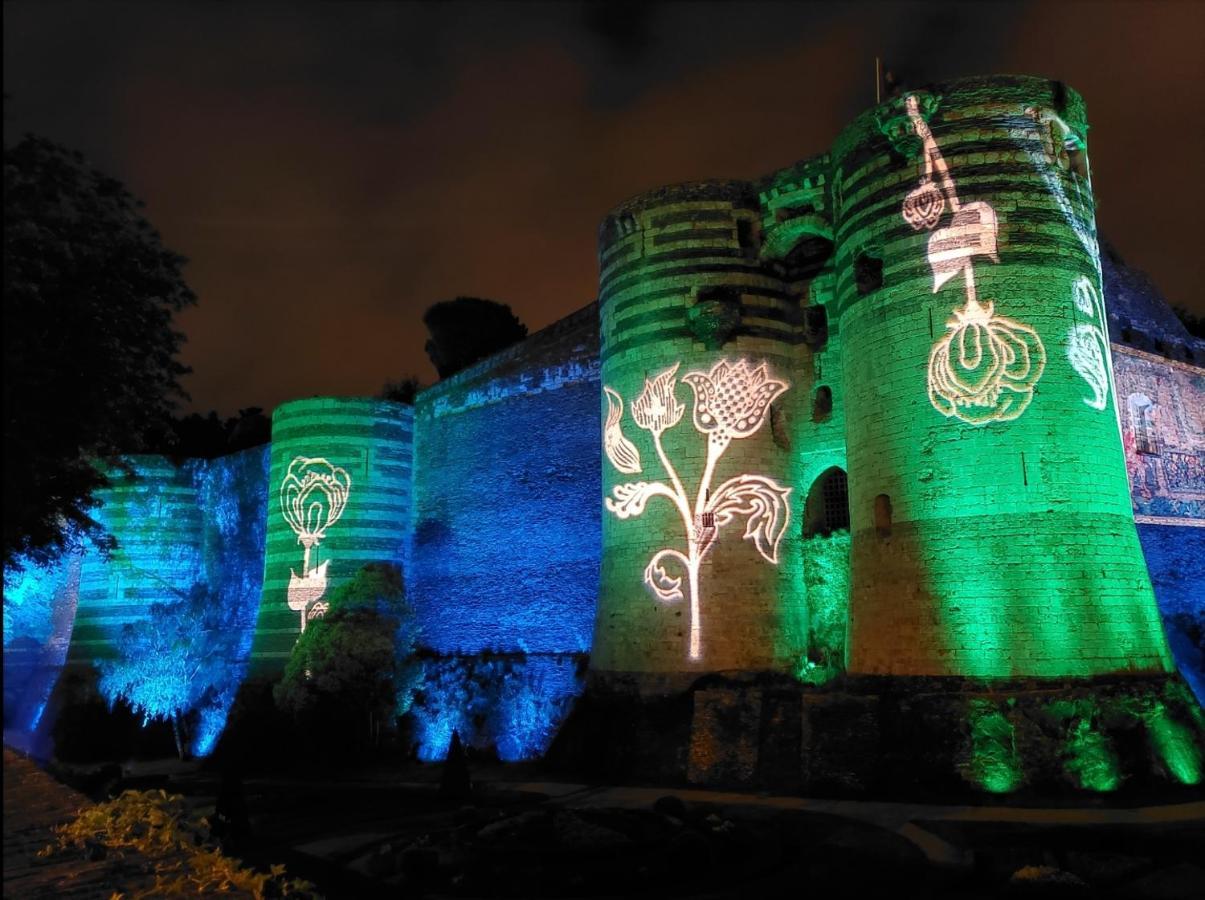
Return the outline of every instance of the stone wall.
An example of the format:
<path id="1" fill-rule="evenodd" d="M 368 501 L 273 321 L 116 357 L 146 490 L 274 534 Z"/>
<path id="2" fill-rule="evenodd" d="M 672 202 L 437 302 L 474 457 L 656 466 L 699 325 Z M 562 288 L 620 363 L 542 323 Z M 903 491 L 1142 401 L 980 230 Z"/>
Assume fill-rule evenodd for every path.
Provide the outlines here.
<path id="1" fill-rule="evenodd" d="M 178 467 L 162 456 L 127 457 L 122 466 L 109 467 L 110 486 L 97 493 L 100 505 L 94 517 L 117 542 L 109 559 L 94 550 L 87 552 L 82 563 L 79 597 L 68 662 L 81 665 L 112 657 L 122 625 L 144 616 L 148 607 L 155 602 L 172 602 L 205 578 L 203 559 L 202 509 L 192 464 Z"/>
<path id="2" fill-rule="evenodd" d="M 579 653 L 589 650 L 597 585 L 599 550 L 599 410 L 597 309 L 593 304 L 507 350 L 420 393 L 415 406 L 416 468 L 413 515 L 413 544 L 407 571 L 408 590 L 423 623 L 422 643 L 441 653 L 466 653 L 497 650 L 537 653 Z"/>

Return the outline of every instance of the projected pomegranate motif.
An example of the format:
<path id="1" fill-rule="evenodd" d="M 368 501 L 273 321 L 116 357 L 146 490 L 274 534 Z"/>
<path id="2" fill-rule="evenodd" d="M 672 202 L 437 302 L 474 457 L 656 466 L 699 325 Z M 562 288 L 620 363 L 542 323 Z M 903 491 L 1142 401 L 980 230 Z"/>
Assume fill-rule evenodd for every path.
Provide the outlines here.
<path id="1" fill-rule="evenodd" d="M 311 567 L 311 554 L 325 537 L 327 531 L 343 514 L 351 488 L 351 478 L 345 469 L 334 466 L 326 459 L 299 456 L 293 459 L 281 484 L 280 499 L 283 517 L 297 535 L 297 541 L 304 547 L 302 575 L 298 576 L 291 568 L 287 597 L 288 607 L 301 615 L 301 632 L 305 630 L 306 622 L 321 616 L 326 610 L 326 604 L 319 601 L 326 592 L 328 560 Z"/>
<path id="2" fill-rule="evenodd" d="M 1014 419 L 1024 410 L 1032 393 L 1032 387 L 1044 361 L 1044 352 L 1039 338 L 1029 326 L 993 314 L 993 304 L 989 301 L 985 306 L 973 300 L 959 310 L 955 310 L 953 319 L 947 323 L 948 334 L 933 349 L 929 364 L 929 396 L 932 406 L 947 416 L 954 416 L 973 424 Z"/>
<path id="3" fill-rule="evenodd" d="M 976 425 L 1015 419 L 1026 410 L 1045 365 L 1046 353 L 1039 336 L 1029 325 L 996 314 L 994 301 L 977 299 L 972 259 L 983 255 L 997 263 L 998 225 L 996 211 L 985 202 L 961 203 L 946 163 L 913 95 L 905 100 L 907 115 L 923 146 L 925 168 L 919 186 L 907 194 L 902 205 L 902 217 L 915 231 L 932 230 L 926 252 L 934 277 L 934 293 L 959 274 L 964 278 L 965 302 L 946 323 L 947 333 L 934 344 L 928 363 L 928 393 L 931 404 L 940 414 Z M 948 226 L 936 229 L 948 207 L 951 214 Z"/>
<path id="4" fill-rule="evenodd" d="M 739 475 L 710 490 L 716 466 L 732 440 L 753 436 L 764 424 L 772 401 L 788 389 L 788 383 L 771 377 L 764 362 L 752 368 L 744 358 L 733 363 L 723 359 L 706 372 L 689 372 L 681 378 L 694 392 L 693 422 L 697 431 L 707 437 L 707 461 L 693 502 L 663 446 L 662 433 L 680 423 L 686 408 L 675 396 L 679 363 L 646 380 L 643 390 L 631 405 L 631 417 L 638 427 L 650 433 L 659 460 L 670 482 L 632 482 L 616 485 L 603 505 L 620 520 L 641 516 L 649 500 L 660 495 L 673 503 L 681 518 L 686 539 L 686 553 L 669 547 L 655 553 L 644 570 L 644 584 L 658 600 L 668 603 L 689 598 L 690 616 L 689 659 L 700 660 L 703 654 L 701 607 L 700 566 L 724 527 L 738 519 L 745 523 L 744 538 L 752 541 L 757 552 L 769 563 L 777 565 L 778 545 L 790 522 L 788 499 L 791 491 L 766 476 L 750 474 Z M 639 474 L 639 454 L 619 452 L 619 420 L 623 414 L 620 394 L 607 387 L 608 416 L 603 445 L 612 464 L 624 474 Z M 634 457 L 638 465 L 634 473 L 627 468 Z"/>

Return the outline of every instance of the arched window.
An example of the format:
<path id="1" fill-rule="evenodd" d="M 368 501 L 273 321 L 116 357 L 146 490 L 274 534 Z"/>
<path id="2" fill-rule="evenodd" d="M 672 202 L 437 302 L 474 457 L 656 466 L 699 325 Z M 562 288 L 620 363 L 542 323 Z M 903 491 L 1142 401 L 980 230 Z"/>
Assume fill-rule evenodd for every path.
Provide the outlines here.
<path id="1" fill-rule="evenodd" d="M 866 295 L 882 287 L 883 281 L 883 259 L 868 253 L 861 253 L 854 260 L 854 276 L 856 289 L 859 295 Z"/>
<path id="2" fill-rule="evenodd" d="M 892 507 L 890 497 L 885 494 L 878 494 L 875 499 L 873 509 L 875 526 L 880 536 L 889 536 L 892 528 Z"/>
<path id="3" fill-rule="evenodd" d="M 804 512 L 804 536 L 809 537 L 818 534 L 828 534 L 837 530 L 847 530 L 850 526 L 847 477 L 845 471 L 838 467 L 832 467 L 821 474 L 813 483 L 809 491 Z"/>
<path id="4" fill-rule="evenodd" d="M 822 305 L 815 305 L 804 308 L 804 330 L 803 334 L 805 343 L 814 350 L 820 349 L 828 340 L 828 321 L 826 308 Z"/>
<path id="5" fill-rule="evenodd" d="M 831 388 L 826 385 L 821 385 L 817 390 L 813 400 L 813 421 L 819 422 L 827 420 L 831 416 L 833 408 L 833 400 Z"/>
<path id="6" fill-rule="evenodd" d="M 1135 438 L 1135 448 L 1138 453 L 1154 455 L 1159 454 L 1158 436 L 1154 420 L 1154 403 L 1144 394 L 1137 393 L 1130 395 L 1127 402 L 1131 425 Z"/>

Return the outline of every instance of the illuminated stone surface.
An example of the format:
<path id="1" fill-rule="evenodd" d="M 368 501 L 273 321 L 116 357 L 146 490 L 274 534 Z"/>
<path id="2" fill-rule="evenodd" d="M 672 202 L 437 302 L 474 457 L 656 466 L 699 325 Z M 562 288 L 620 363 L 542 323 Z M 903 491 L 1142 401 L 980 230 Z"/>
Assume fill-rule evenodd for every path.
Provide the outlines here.
<path id="1" fill-rule="evenodd" d="M 883 132 L 893 103 L 859 117 L 837 140 L 833 153 L 842 198 L 836 205 L 838 296 L 844 358 L 852 529 L 849 672 L 886 674 L 993 676 L 1062 676 L 1127 671 L 1166 671 L 1172 668 L 1132 519 L 1116 412 L 1085 403 L 1085 381 L 1065 352 L 1046 352 L 1045 370 L 1002 416 L 936 415 L 925 401 L 926 363 L 952 308 L 967 301 L 957 278 L 935 285 L 923 248 L 927 236 L 887 210 L 898 209 L 915 185 L 918 163 L 907 155 L 922 150 Z M 1022 323 L 1034 346 L 1064 347 L 1070 330 L 1088 320 L 1075 301 L 1080 282 L 1099 283 L 1092 195 L 1080 175 L 1062 168 L 1059 155 L 1047 152 L 1032 109 L 1055 111 L 1081 138 L 1088 128 L 1078 94 L 1037 78 L 969 79 L 933 89 L 929 125 L 963 201 L 988 203 L 997 217 L 996 259 L 974 265 L 977 296 L 994 300 L 996 311 Z M 851 275 L 856 256 L 871 250 L 883 261 L 882 286 L 863 292 Z M 874 521 L 876 497 L 890 500 L 890 529 Z"/>
<path id="2" fill-rule="evenodd" d="M 5 709 L 15 723 L 36 720 L 70 639 L 73 666 L 106 657 L 120 628 L 156 601 L 205 580 L 240 611 L 239 668 L 275 674 L 328 592 L 367 561 L 400 561 L 428 654 L 428 688 L 413 710 L 420 756 L 440 759 L 455 728 L 467 743 L 518 760 L 542 753 L 581 687 L 588 653 L 592 691 L 579 706 L 609 725 L 568 743 L 634 742 L 618 755 L 673 777 L 856 791 L 895 780 L 956 777 L 982 791 L 1024 789 L 1041 760 L 1060 759 L 1054 778 L 1089 792 L 1112 791 L 1144 763 L 1129 751 L 1141 745 L 1169 782 L 1201 780 L 1200 725 L 1172 671 L 1150 582 L 1154 582 L 1172 647 L 1197 697 L 1205 696 L 1198 634 L 1205 610 L 1205 352 L 1097 246 L 1083 102 L 1063 85 L 1029 77 L 967 79 L 889 100 L 854 120 L 827 153 L 750 182 L 703 182 L 660 188 L 621 204 L 601 225 L 599 301 L 418 395 L 414 408 L 372 399 L 307 398 L 276 409 L 272 445 L 213 461 L 137 458 L 104 495 L 100 516 L 122 548 L 110 562 L 91 553 L 5 583 Z M 912 775 L 876 749 L 927 730 L 933 750 Z M 644 699 L 599 712 L 604 694 L 635 687 Z M 225 713 L 199 724 L 198 749 L 215 741 Z M 729 733 L 731 721 L 772 741 Z"/>
<path id="3" fill-rule="evenodd" d="M 273 414 L 269 498 L 262 595 L 251 664 L 256 671 L 280 671 L 301 631 L 301 607 L 308 611 L 328 591 L 347 580 L 366 562 L 404 563 L 410 505 L 413 439 L 412 408 L 377 399 L 313 398 L 280 405 Z"/>
<path id="4" fill-rule="evenodd" d="M 715 395 L 708 377 L 719 365 L 740 360 L 774 374 L 799 371 L 803 363 L 802 310 L 781 274 L 772 273 L 760 256 L 763 221 L 757 193 L 748 183 L 720 182 L 680 185 L 636 198 L 613 212 L 604 223 L 600 239 L 600 298 L 602 383 L 627 401 L 632 415 L 625 433 L 639 453 L 644 471 L 635 479 L 607 462 L 603 469 L 603 492 L 614 514 L 603 519 L 601 579 L 591 668 L 596 675 L 612 680 L 634 677 L 639 685 L 683 685 L 703 671 L 784 669 L 795 665 L 806 646 L 807 614 L 802 590 L 798 530 L 781 535 L 770 565 L 743 540 L 742 528 L 723 529 L 701 554 L 702 534 L 687 540 L 687 519 L 693 530 L 716 527 L 712 521 L 693 521 L 705 511 L 707 491 L 741 475 L 757 475 L 783 487 L 797 482 L 798 459 L 789 451 L 793 429 L 809 416 L 810 378 L 789 390 L 775 389 L 755 422 L 731 422 L 741 439 L 724 438 L 723 454 L 718 454 L 711 430 L 724 427 L 699 399 Z M 637 398 L 659 399 L 657 383 L 669 376 L 690 384 L 695 372 L 695 397 L 678 383 L 675 416 L 649 419 Z M 799 490 L 784 497 L 783 520 L 801 521 Z M 665 487 L 667 496 L 646 504 L 638 483 Z M 753 428 L 774 416 L 784 421 L 778 442 L 772 427 Z M 677 424 L 689 405 L 694 426 Z M 734 393 L 722 402 L 741 406 Z M 669 560 L 667 547 L 684 556 Z"/>

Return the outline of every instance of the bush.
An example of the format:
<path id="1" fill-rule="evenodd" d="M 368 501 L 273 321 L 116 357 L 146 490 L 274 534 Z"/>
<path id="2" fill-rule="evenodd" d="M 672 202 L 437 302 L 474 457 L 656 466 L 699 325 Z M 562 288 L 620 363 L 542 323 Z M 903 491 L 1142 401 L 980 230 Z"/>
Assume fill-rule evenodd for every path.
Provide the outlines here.
<path id="1" fill-rule="evenodd" d="M 480 753 L 493 753 L 506 762 L 538 758 L 548 747 L 573 702 L 584 686 L 583 672 L 575 656 L 528 656 L 523 653 L 498 654 L 486 652 L 475 655 L 441 656 L 427 653 L 424 663 L 424 678 L 412 710 L 418 757 L 425 761 L 441 760 L 446 756 L 453 731 L 458 732 L 466 745 Z"/>
<path id="2" fill-rule="evenodd" d="M 68 850 L 83 850 L 94 858 L 114 850 L 120 857 L 127 851 L 135 851 L 150 860 L 155 888 L 134 896 L 209 896 L 219 894 L 235 894 L 254 897 L 317 897 L 312 884 L 296 879 L 286 879 L 284 865 L 272 866 L 269 873 L 258 873 L 225 856 L 213 846 L 208 821 L 190 817 L 183 796 L 167 795 L 163 790 L 140 792 L 127 790 L 113 800 L 83 809 L 75 820 L 55 829 L 56 842 L 39 851 L 38 857 L 50 857 Z"/>
<path id="3" fill-rule="evenodd" d="M 277 706 L 317 739 L 337 738 L 327 749 L 378 743 L 381 731 L 394 731 L 397 717 L 408 710 L 422 671 L 413 659 L 418 629 L 414 612 L 405 599 L 400 569 L 388 563 L 371 563 L 364 566 L 351 581 L 330 593 L 329 609 L 323 618 L 312 621 L 295 645 L 281 682 L 272 690 Z"/>

